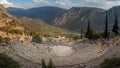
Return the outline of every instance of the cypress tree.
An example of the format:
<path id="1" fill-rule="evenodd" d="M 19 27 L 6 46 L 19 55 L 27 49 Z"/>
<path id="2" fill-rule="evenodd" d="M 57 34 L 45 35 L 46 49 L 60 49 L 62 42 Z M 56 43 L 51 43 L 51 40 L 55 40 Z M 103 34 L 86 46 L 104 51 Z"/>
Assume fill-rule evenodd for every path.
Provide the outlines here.
<path id="1" fill-rule="evenodd" d="M 48 65 L 48 68 L 56 68 L 54 64 L 50 58 Z"/>
<path id="2" fill-rule="evenodd" d="M 90 21 L 88 21 L 87 31 L 85 37 L 88 38 L 89 38 L 90 32 Z"/>
<path id="3" fill-rule="evenodd" d="M 42 68 L 47 68 L 44 58 L 41 60 L 41 62 Z"/>
<path id="4" fill-rule="evenodd" d="M 108 38 L 108 21 L 107 14 L 107 10 L 106 13 L 106 19 L 105 26 L 104 37 L 105 39 Z"/>
<path id="5" fill-rule="evenodd" d="M 113 26 L 112 32 L 113 32 L 117 34 L 119 34 L 119 30 L 118 21 L 117 14 L 115 17 L 115 21 L 113 22 L 115 22 Z"/>
<path id="6" fill-rule="evenodd" d="M 91 39 L 92 39 L 92 29 L 90 23 L 90 19 L 88 22 L 87 31 L 85 37 Z"/>
<path id="7" fill-rule="evenodd" d="M 81 36 L 80 36 L 82 40 L 83 36 L 82 33 L 83 35 L 83 30 L 81 28 Z"/>

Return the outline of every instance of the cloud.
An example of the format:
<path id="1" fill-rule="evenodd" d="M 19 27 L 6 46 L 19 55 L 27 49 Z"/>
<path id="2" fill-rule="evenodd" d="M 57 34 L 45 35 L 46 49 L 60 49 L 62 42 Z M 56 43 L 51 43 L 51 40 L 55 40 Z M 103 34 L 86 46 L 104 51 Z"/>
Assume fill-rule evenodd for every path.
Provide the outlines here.
<path id="1" fill-rule="evenodd" d="M 68 0 L 58 0 L 60 1 L 55 1 L 55 5 L 61 7 L 67 8 L 72 7 L 73 3 L 72 3 Z"/>
<path id="2" fill-rule="evenodd" d="M 80 4 L 78 3 L 73 3 L 69 0 L 56 0 L 52 2 L 51 2 L 48 0 L 34 0 L 35 4 L 36 2 L 36 7 L 37 5 L 40 6 L 55 6 L 63 8 L 67 8 L 67 9 L 72 7 L 75 6 L 80 6 Z"/>
<path id="3" fill-rule="evenodd" d="M 12 6 L 14 4 L 9 2 L 6 0 L 0 0 L 0 4 L 4 5 L 5 7 Z"/>
<path id="4" fill-rule="evenodd" d="M 46 5 L 47 6 L 55 6 L 64 8 L 68 8 L 72 6 L 72 5 L 71 1 L 67 0 L 56 0 L 53 2 L 48 1 L 50 0 L 34 0 L 34 4 L 35 2 L 37 7 L 37 5 L 42 6 Z"/>
<path id="5" fill-rule="evenodd" d="M 31 4 L 26 3 L 28 4 L 16 4 L 12 3 L 7 0 L 0 0 L 0 4 L 1 4 L 5 7 L 12 7 L 23 8 L 27 8 L 36 7 L 35 3 Z"/>
<path id="6" fill-rule="evenodd" d="M 0 4 L 11 4 L 9 5 L 13 4 L 11 3 L 6 0 L 0 0 Z"/>
<path id="7" fill-rule="evenodd" d="M 68 9 L 72 7 L 77 7 L 75 6 L 79 7 L 77 6 L 82 7 L 98 7 L 99 8 L 108 9 L 114 6 L 120 5 L 120 0 L 52 0 L 54 1 L 48 0 L 33 0 L 33 2 L 31 3 L 23 3 L 25 4 L 19 3 L 16 4 L 8 2 L 8 0 L 0 0 L 0 4 L 4 5 L 6 7 L 11 7 L 26 8 L 30 8 L 44 6 L 54 6 L 63 8 L 67 8 Z"/>
<path id="8" fill-rule="evenodd" d="M 42 2 L 47 3 L 49 1 L 45 0 L 34 0 L 34 2 L 38 2 L 41 3 Z"/>
<path id="9" fill-rule="evenodd" d="M 53 2 L 48 1 L 50 0 L 35 0 L 33 1 L 40 5 L 54 6 L 65 8 L 69 8 L 77 6 L 82 7 L 86 6 L 87 7 L 96 7 L 106 9 L 108 9 L 114 6 L 119 5 L 120 5 L 120 0 L 56 0 Z M 75 2 L 76 1 L 78 2 Z"/>
<path id="10" fill-rule="evenodd" d="M 108 1 L 120 1 L 120 0 L 105 0 Z"/>
<path id="11" fill-rule="evenodd" d="M 97 7 L 105 9 L 108 9 L 114 6 L 120 5 L 120 0 L 86 0 L 87 3 L 85 4 L 88 6 Z"/>
<path id="12" fill-rule="evenodd" d="M 38 6 L 38 3 L 40 5 L 44 5 L 42 6 L 47 5 L 52 5 L 50 4 L 52 3 L 47 0 L 34 0 L 34 4 L 35 2 Z"/>
<path id="13" fill-rule="evenodd" d="M 0 0 L 0 4 L 1 4 L 5 7 L 14 7 L 23 8 L 23 5 L 21 4 L 14 4 L 10 2 L 7 1 L 9 0 Z M 24 4 L 24 6 L 25 6 L 25 5 Z"/>

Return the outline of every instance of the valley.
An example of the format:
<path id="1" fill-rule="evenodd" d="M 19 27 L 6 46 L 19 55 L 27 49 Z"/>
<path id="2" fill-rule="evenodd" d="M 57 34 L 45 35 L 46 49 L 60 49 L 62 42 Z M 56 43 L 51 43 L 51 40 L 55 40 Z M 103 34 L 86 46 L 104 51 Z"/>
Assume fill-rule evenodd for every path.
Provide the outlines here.
<path id="1" fill-rule="evenodd" d="M 109 64 L 111 68 L 116 68 L 120 67 L 120 36 L 120 27 L 119 29 L 120 23 L 120 14 L 119 9 L 120 11 L 120 6 L 115 6 L 109 9 L 104 9 L 93 7 L 77 7 L 72 6 L 70 9 L 66 9 L 52 6 L 48 6 L 36 7 L 27 9 L 12 7 L 7 7 L 5 8 L 4 6 L 0 5 L 0 56 L 0 68 L 109 68 Z"/>

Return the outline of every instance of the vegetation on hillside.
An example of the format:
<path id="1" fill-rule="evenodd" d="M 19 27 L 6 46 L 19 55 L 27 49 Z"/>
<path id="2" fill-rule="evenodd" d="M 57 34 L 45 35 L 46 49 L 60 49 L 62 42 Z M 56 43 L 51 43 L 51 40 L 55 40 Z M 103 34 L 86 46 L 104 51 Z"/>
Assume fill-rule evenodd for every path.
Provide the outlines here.
<path id="1" fill-rule="evenodd" d="M 85 37 L 89 39 L 94 39 L 103 38 L 107 39 L 111 37 L 113 37 L 117 35 L 119 35 L 119 29 L 117 15 L 115 18 L 115 24 L 113 26 L 112 30 L 108 30 L 108 16 L 106 11 L 105 27 L 104 32 L 102 31 L 103 32 L 97 31 L 95 31 L 90 25 L 90 20 L 88 23 L 87 32 L 86 30 Z"/>
<path id="2" fill-rule="evenodd" d="M 53 62 L 52 63 L 52 59 L 50 59 L 47 67 L 50 68 L 56 68 Z"/>
<path id="3" fill-rule="evenodd" d="M 118 21 L 117 14 L 115 17 L 115 21 L 113 22 L 115 22 L 113 26 L 112 30 L 114 33 L 119 34 L 119 30 Z"/>
<path id="4" fill-rule="evenodd" d="M 47 68 L 44 57 L 41 61 L 42 68 Z"/>
<path id="5" fill-rule="evenodd" d="M 90 21 L 88 21 L 88 25 L 87 30 L 85 37 L 91 39 L 93 39 L 94 35 L 93 37 L 93 30 L 90 24 Z"/>
<path id="6" fill-rule="evenodd" d="M 105 24 L 105 28 L 103 36 L 105 39 L 108 38 L 109 34 L 108 33 L 108 16 L 106 11 L 106 15 Z"/>
<path id="7" fill-rule="evenodd" d="M 19 66 L 18 62 L 15 61 L 11 58 L 4 54 L 1 54 L 0 52 L 0 68 L 20 68 L 20 64 Z"/>
<path id="8" fill-rule="evenodd" d="M 81 38 L 81 35 L 79 34 L 74 34 L 71 36 L 73 40 L 77 40 Z"/>
<path id="9" fill-rule="evenodd" d="M 8 33 L 15 34 L 22 34 L 23 31 L 22 31 L 18 29 L 11 29 L 12 26 L 7 26 L 5 27 L 0 27 L 0 30 Z"/>
<path id="10" fill-rule="evenodd" d="M 0 36 L 0 43 L 4 43 L 9 44 L 10 39 L 11 38 L 7 37 L 4 38 Z"/>
<path id="11" fill-rule="evenodd" d="M 3 32 L 9 33 L 12 34 L 20 34 L 25 31 L 24 30 L 24 29 L 21 25 L 19 20 L 15 17 L 9 14 L 6 10 L 1 4 L 0 7 L 0 12 L 1 10 L 0 15 L 0 19 L 1 17 L 0 24 L 0 31 Z M 3 34 L 2 33 L 2 35 L 3 35 Z M 4 35 L 5 35 L 5 34 L 4 33 Z M 0 34 L 0 36 L 1 36 L 1 35 Z"/>
<path id="12" fill-rule="evenodd" d="M 36 34 L 37 35 L 33 35 L 32 40 L 32 42 L 39 43 L 43 42 L 42 41 L 41 37 L 40 36 Z"/>
<path id="13" fill-rule="evenodd" d="M 31 33 L 36 33 L 42 36 L 49 37 L 56 37 L 56 36 L 61 34 L 65 34 L 70 33 L 65 30 L 61 29 L 61 28 L 49 25 L 40 20 L 34 19 L 25 18 L 21 18 L 21 22 L 22 20 L 21 24 L 24 26 L 28 33 L 33 32 Z"/>
<path id="14" fill-rule="evenodd" d="M 41 61 L 42 68 L 56 68 L 52 60 L 53 59 L 50 59 L 48 64 L 47 66 L 44 59 L 44 57 Z"/>
<path id="15" fill-rule="evenodd" d="M 120 66 L 120 57 L 113 57 L 115 58 L 106 59 L 101 63 L 100 68 L 119 68 Z"/>

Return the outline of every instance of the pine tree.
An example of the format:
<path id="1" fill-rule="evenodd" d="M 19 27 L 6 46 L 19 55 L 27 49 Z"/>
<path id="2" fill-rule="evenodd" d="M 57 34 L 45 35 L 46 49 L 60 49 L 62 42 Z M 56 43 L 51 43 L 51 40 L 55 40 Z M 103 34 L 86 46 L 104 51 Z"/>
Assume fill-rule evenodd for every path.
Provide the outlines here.
<path id="1" fill-rule="evenodd" d="M 56 68 L 54 64 L 50 58 L 48 65 L 48 68 Z"/>
<path id="2" fill-rule="evenodd" d="M 119 34 L 119 30 L 118 21 L 117 14 L 115 17 L 115 21 L 114 22 L 116 23 L 114 23 L 112 31 L 117 34 Z"/>
<path id="3" fill-rule="evenodd" d="M 44 58 L 41 60 L 41 62 L 42 68 L 47 68 Z"/>
<path id="4" fill-rule="evenodd" d="M 104 37 L 105 39 L 108 38 L 108 22 L 107 18 L 108 20 L 107 15 L 107 10 L 106 13 L 106 19 L 105 26 Z"/>

